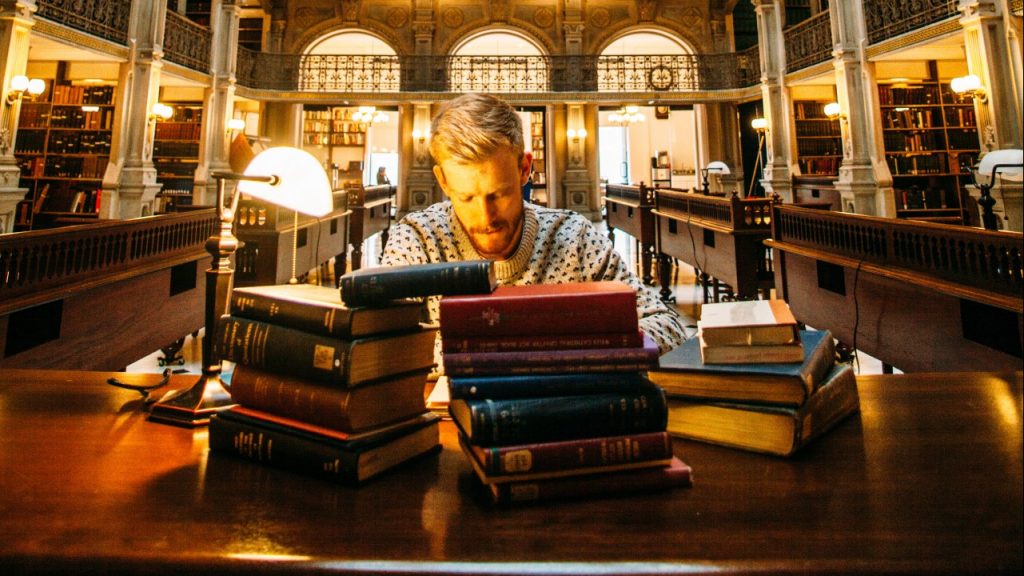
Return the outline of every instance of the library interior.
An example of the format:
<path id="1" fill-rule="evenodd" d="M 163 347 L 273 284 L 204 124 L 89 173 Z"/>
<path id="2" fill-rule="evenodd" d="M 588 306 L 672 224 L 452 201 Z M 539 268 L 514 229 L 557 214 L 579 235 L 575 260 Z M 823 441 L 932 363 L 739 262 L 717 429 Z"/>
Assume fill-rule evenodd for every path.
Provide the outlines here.
<path id="1" fill-rule="evenodd" d="M 448 0 L 0 0 L 0 440 L 0 564 L 17 573 L 573 574 L 790 573 L 1020 573 L 1024 564 L 1024 113 L 1024 6 L 1020 0 L 550 0 L 471 2 Z M 508 261 L 442 262 L 446 250 L 469 238 L 440 184 L 434 119 L 453 98 L 474 93 L 500 97 L 521 126 L 522 246 L 537 240 L 529 267 L 554 258 L 607 258 L 600 276 L 564 280 L 568 289 L 494 281 Z M 657 312 L 676 318 L 681 345 L 659 350 L 645 322 Z M 428 261 L 421 267 L 392 265 L 416 233 Z M 451 238 L 427 238 L 424 214 L 449 214 Z M 542 237 L 556 219 L 576 227 Z"/>

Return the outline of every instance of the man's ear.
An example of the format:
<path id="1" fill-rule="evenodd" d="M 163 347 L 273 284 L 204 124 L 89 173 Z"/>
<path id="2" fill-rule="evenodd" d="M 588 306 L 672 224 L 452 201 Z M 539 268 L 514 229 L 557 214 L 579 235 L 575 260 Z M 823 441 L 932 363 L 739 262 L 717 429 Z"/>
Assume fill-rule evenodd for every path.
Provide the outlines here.
<path id="1" fill-rule="evenodd" d="M 532 166 L 533 158 L 531 152 L 524 152 L 520 167 L 520 186 L 525 185 L 532 173 Z"/>
<path id="2" fill-rule="evenodd" d="M 439 185 L 446 196 L 448 196 L 447 187 L 447 182 L 444 173 L 439 164 L 435 164 L 432 168 L 433 173 Z"/>

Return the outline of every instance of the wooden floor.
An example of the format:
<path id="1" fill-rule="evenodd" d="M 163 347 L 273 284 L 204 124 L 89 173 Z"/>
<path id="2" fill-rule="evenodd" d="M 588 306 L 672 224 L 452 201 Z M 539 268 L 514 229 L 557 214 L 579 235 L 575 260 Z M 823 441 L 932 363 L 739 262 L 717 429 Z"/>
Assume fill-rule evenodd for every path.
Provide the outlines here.
<path id="1" fill-rule="evenodd" d="M 696 283 L 694 269 L 683 263 L 676 274 L 672 290 L 677 311 L 684 317 L 688 337 L 696 333 L 696 322 L 699 318 L 702 301 L 701 287 Z M 189 372 L 199 373 L 201 349 L 199 341 L 188 336 L 180 353 L 184 363 L 171 365 L 176 370 L 185 370 Z M 622 233 L 617 233 L 614 240 L 615 248 L 629 264 L 638 270 L 638 252 L 632 237 Z M 127 367 L 129 372 L 160 372 L 164 368 L 159 362 L 165 355 L 158 351 Z M 379 263 L 380 246 L 379 236 L 368 238 L 364 251 L 364 266 L 373 266 Z M 882 365 L 878 360 L 863 354 L 858 354 L 859 374 L 882 374 Z M 604 222 L 596 224 L 600 229 L 605 230 Z"/>

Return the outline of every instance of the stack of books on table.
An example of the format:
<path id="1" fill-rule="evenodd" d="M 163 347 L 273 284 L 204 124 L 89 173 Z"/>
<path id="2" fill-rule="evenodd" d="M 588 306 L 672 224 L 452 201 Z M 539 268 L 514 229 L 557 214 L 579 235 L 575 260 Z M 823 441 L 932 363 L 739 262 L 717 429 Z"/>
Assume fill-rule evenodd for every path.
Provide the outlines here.
<path id="1" fill-rule="evenodd" d="M 439 303 L 444 370 L 449 384 L 449 411 L 459 430 L 459 442 L 473 470 L 497 503 L 562 499 L 626 492 L 641 492 L 690 484 L 690 468 L 672 454 L 671 440 L 665 430 L 667 411 L 663 390 L 649 381 L 644 372 L 658 365 L 658 348 L 638 327 L 635 290 L 618 281 L 551 285 L 501 286 L 489 295 L 445 297 Z"/>
<path id="2" fill-rule="evenodd" d="M 788 457 L 860 408 L 853 369 L 847 364 L 836 364 L 834 340 L 829 331 L 798 330 L 794 320 L 792 327 L 779 325 L 774 332 L 763 325 L 742 326 L 747 311 L 741 311 L 732 316 L 735 323 L 728 332 L 728 344 L 716 344 L 723 339 L 717 334 L 707 338 L 710 329 L 705 324 L 700 338 L 691 339 L 661 357 L 659 367 L 649 373 L 649 378 L 666 390 L 669 414 L 667 429 L 675 436 Z M 728 347 L 730 364 L 708 352 L 717 346 Z M 799 360 L 794 362 L 779 361 L 779 356 L 791 357 L 786 345 L 800 350 Z M 746 307 L 749 303 L 738 302 L 714 305 Z M 758 343 L 772 338 L 791 342 Z M 785 350 L 777 355 L 760 348 Z"/>
<path id="3" fill-rule="evenodd" d="M 234 406 L 211 417 L 209 439 L 211 450 L 234 454 L 260 463 L 303 471 L 346 484 L 357 484 L 406 461 L 439 448 L 438 417 L 426 411 L 423 394 L 426 378 L 433 364 L 433 348 L 436 331 L 420 326 L 422 303 L 398 300 L 379 307 L 349 308 L 343 305 L 337 289 L 305 284 L 235 288 L 231 294 L 229 315 L 219 321 L 214 344 L 220 358 L 237 363 L 229 384 Z"/>

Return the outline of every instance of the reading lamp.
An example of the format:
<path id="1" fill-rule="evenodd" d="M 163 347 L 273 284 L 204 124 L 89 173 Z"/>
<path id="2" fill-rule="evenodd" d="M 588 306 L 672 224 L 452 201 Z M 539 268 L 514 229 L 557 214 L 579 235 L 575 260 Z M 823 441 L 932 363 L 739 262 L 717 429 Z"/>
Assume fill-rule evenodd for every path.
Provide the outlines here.
<path id="1" fill-rule="evenodd" d="M 1003 149 L 989 152 L 982 157 L 974 174 L 974 180 L 981 193 L 978 203 L 982 208 L 982 223 L 984 228 L 988 230 L 997 230 L 997 220 L 993 212 L 995 200 L 991 195 L 991 189 L 996 183 L 998 173 L 1004 180 L 1019 182 L 1024 180 L 1024 149 Z"/>
<path id="2" fill-rule="evenodd" d="M 709 195 L 709 174 L 730 174 L 731 170 L 725 162 L 715 160 L 711 162 L 704 168 L 700 170 L 702 177 L 702 191 L 703 195 Z"/>
<path id="3" fill-rule="evenodd" d="M 762 117 L 757 117 L 751 120 L 751 126 L 758 134 L 759 142 L 758 140 L 757 156 L 754 168 L 754 175 L 751 180 L 745 197 L 751 197 L 757 177 L 763 169 L 761 158 L 765 142 L 765 134 L 768 126 L 766 118 Z"/>
<path id="4" fill-rule="evenodd" d="M 207 240 L 206 247 L 212 258 L 211 267 L 206 271 L 205 332 L 202 344 L 202 375 L 194 385 L 187 389 L 170 392 L 153 406 L 148 419 L 183 426 L 200 426 L 208 423 L 212 413 L 233 403 L 221 380 L 221 362 L 214 351 L 214 344 L 217 322 L 227 311 L 233 280 L 233 271 L 230 259 L 239 242 L 232 232 L 232 225 L 241 192 L 279 206 L 316 217 L 324 216 L 333 209 L 333 197 L 327 175 L 315 157 L 303 150 L 287 147 L 275 147 L 266 150 L 255 156 L 242 173 L 215 171 L 210 175 L 217 180 L 217 205 L 220 229 Z M 229 180 L 239 182 L 231 196 L 226 198 L 225 184 Z"/>

